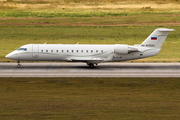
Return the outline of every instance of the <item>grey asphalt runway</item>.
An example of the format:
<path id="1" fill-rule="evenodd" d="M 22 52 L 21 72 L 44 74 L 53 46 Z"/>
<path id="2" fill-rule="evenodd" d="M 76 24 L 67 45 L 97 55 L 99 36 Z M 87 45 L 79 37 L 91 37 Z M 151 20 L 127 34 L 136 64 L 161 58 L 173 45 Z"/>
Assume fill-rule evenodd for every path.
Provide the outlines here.
<path id="1" fill-rule="evenodd" d="M 180 63 L 102 63 L 97 66 L 93 68 L 89 68 L 85 63 L 21 63 L 21 68 L 17 68 L 17 63 L 0 63 L 0 77 L 180 77 Z"/>

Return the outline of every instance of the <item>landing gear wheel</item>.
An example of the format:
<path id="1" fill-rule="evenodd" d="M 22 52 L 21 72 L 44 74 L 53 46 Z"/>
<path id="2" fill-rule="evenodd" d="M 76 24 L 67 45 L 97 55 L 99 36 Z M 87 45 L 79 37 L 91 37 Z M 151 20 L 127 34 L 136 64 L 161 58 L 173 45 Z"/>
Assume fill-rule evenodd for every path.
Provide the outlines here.
<path id="1" fill-rule="evenodd" d="M 18 63 L 17 68 L 20 68 L 22 66 L 19 64 Z"/>
<path id="2" fill-rule="evenodd" d="M 92 68 L 94 67 L 94 64 L 90 63 L 92 64 L 89 64 L 89 67 Z"/>
<path id="3" fill-rule="evenodd" d="M 17 68 L 20 68 L 21 66 L 19 59 L 17 62 L 18 63 Z"/>

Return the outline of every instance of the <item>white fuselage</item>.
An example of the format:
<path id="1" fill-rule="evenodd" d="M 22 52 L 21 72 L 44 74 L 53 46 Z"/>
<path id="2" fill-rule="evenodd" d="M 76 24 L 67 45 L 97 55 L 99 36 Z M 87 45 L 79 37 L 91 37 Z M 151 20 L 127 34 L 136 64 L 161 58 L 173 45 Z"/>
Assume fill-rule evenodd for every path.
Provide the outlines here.
<path id="1" fill-rule="evenodd" d="M 138 59 L 156 55 L 159 53 L 160 49 L 150 48 L 146 47 L 136 46 L 118 45 L 121 47 L 125 46 L 138 49 L 138 50 L 139 51 L 130 53 L 124 54 L 115 53 L 115 45 L 86 45 L 80 44 L 82 45 L 76 44 L 75 45 L 69 44 L 29 44 L 21 47 L 22 48 L 26 48 L 26 51 L 22 50 L 16 50 L 6 56 L 6 58 L 9 58 L 14 60 L 31 61 L 70 61 L 85 62 L 90 61 L 93 63 L 107 62 L 118 61 L 122 61 Z"/>

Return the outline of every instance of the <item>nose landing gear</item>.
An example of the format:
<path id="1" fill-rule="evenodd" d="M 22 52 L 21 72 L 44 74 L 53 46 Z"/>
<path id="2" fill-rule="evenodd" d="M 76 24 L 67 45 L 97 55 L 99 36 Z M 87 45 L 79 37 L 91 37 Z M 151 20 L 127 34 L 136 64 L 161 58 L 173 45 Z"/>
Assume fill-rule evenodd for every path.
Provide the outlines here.
<path id="1" fill-rule="evenodd" d="M 18 63 L 17 68 L 20 68 L 21 66 L 19 59 L 17 62 Z"/>

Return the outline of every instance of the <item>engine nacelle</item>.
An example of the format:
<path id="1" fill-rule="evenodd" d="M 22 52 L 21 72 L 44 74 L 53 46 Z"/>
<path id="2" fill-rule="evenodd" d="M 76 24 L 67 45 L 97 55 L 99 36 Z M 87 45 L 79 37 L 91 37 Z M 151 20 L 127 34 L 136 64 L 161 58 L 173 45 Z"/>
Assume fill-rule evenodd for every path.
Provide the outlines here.
<path id="1" fill-rule="evenodd" d="M 133 47 L 128 47 L 128 45 L 114 45 L 114 53 L 124 55 L 129 53 L 138 52 L 138 49 Z"/>
<path id="2" fill-rule="evenodd" d="M 114 53 L 121 54 L 128 54 L 128 45 L 114 45 Z"/>

